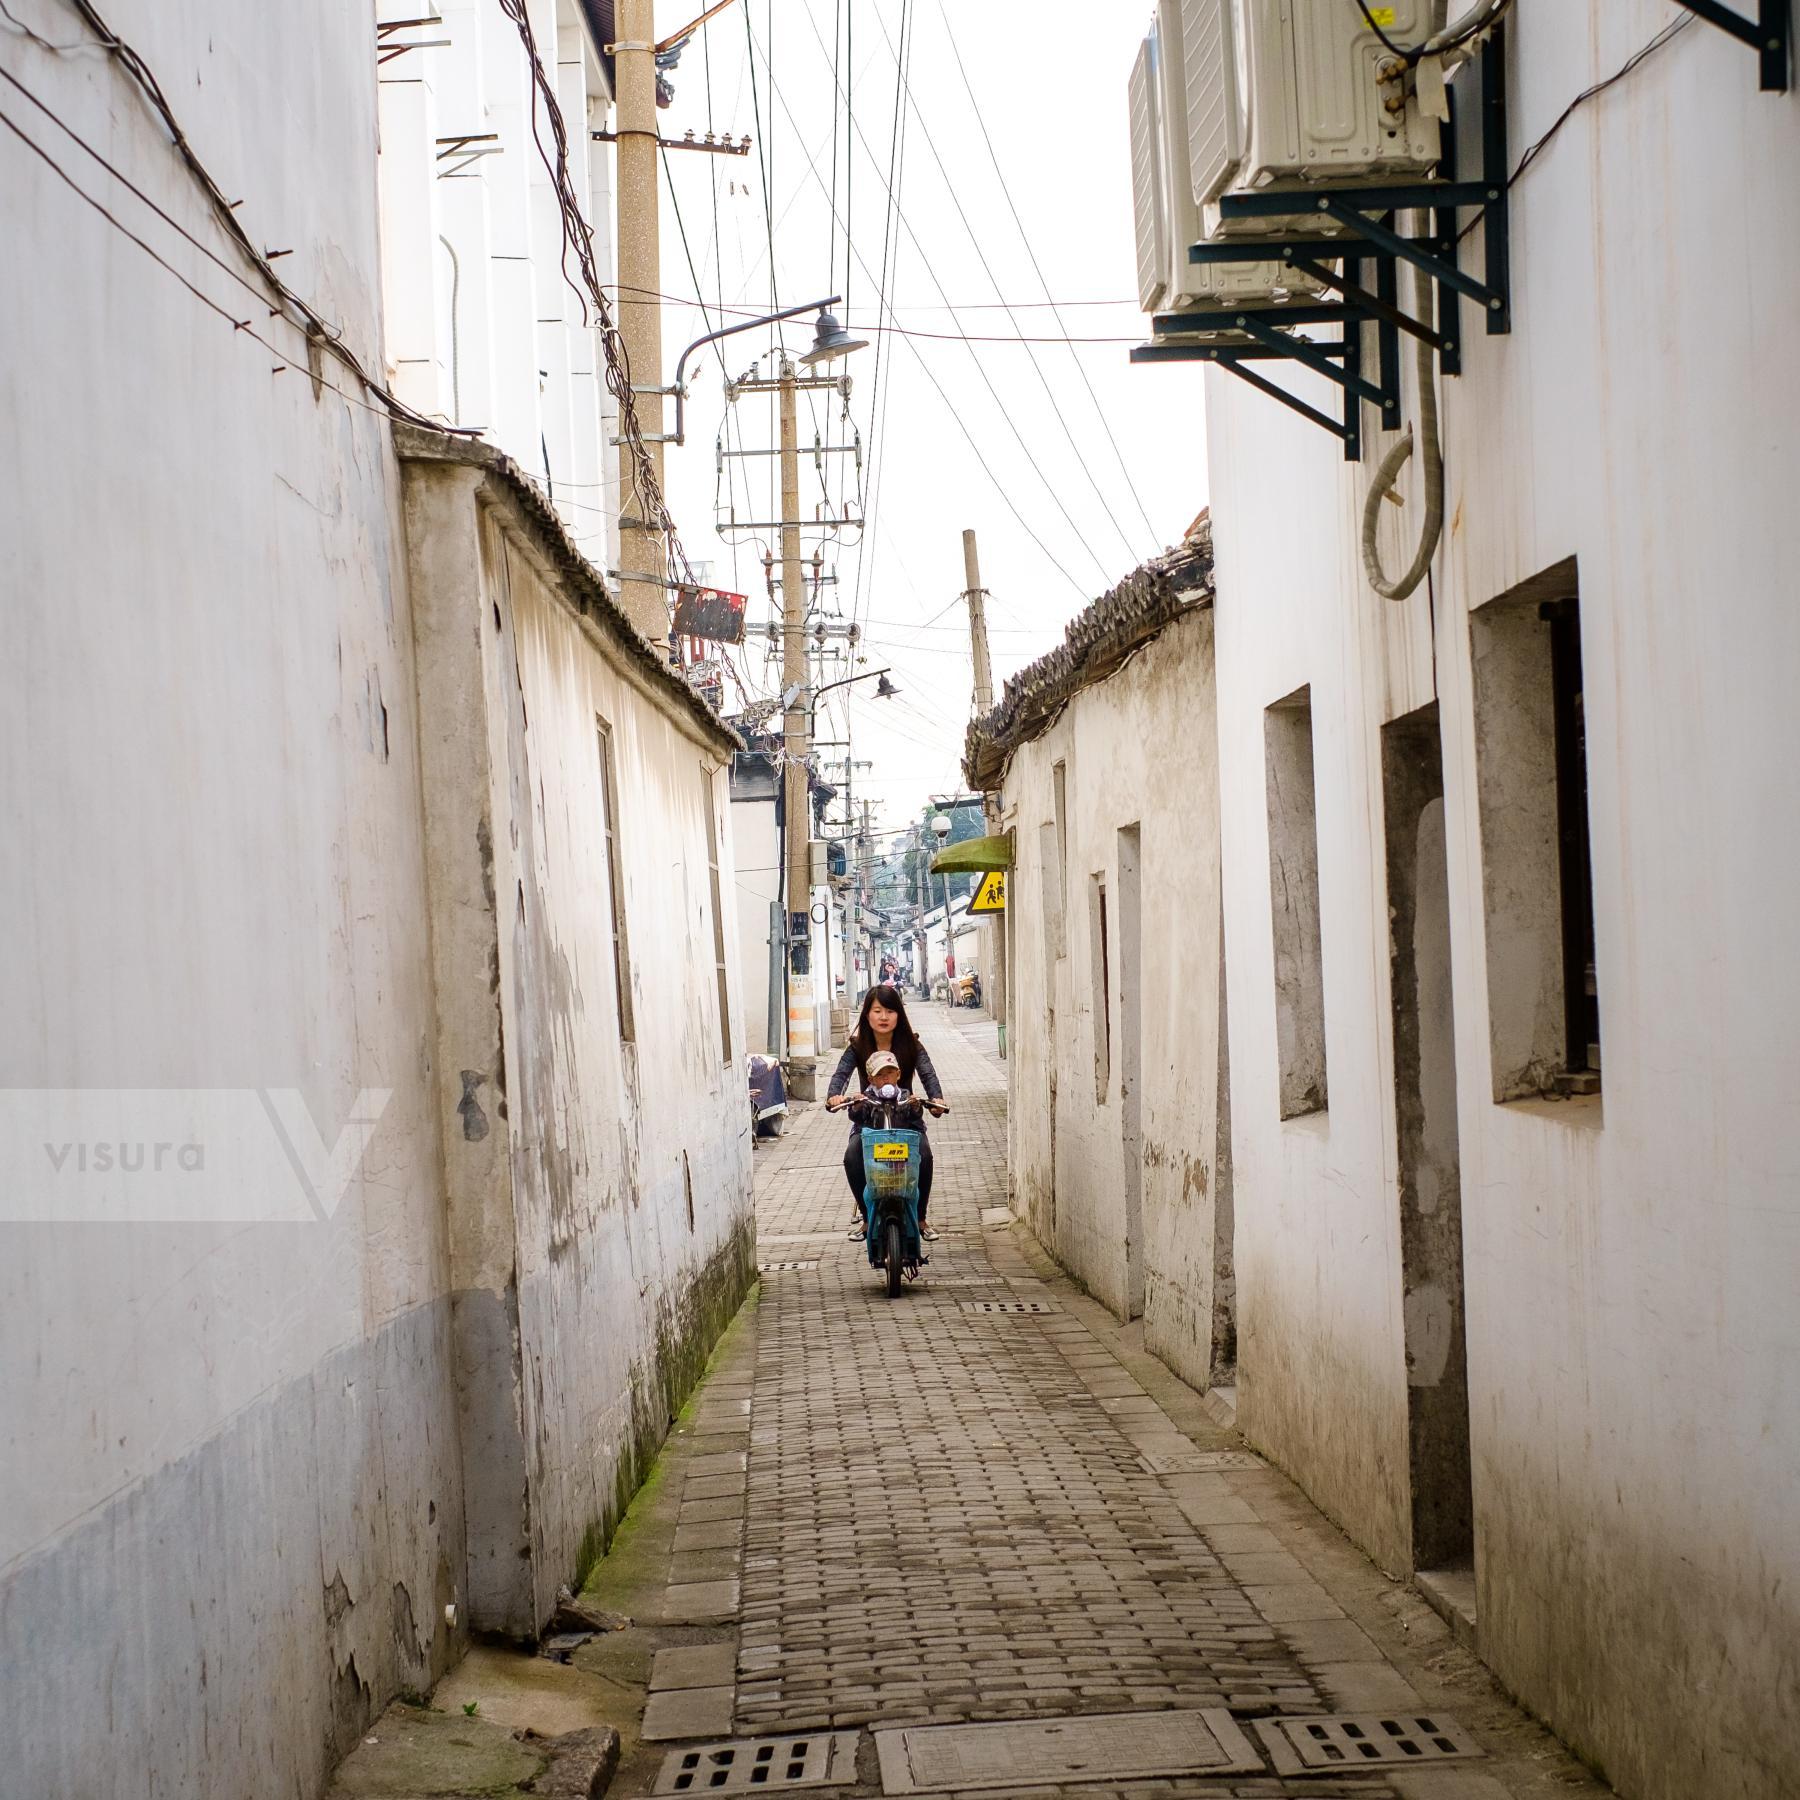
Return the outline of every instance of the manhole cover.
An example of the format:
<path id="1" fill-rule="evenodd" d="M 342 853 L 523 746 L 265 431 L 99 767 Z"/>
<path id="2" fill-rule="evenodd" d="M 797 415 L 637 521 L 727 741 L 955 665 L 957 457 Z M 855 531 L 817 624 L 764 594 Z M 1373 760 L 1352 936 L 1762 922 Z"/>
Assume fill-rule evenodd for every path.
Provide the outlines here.
<path id="1" fill-rule="evenodd" d="M 811 1260 L 795 1260 L 775 1261 L 758 1264 L 758 1273 L 786 1272 L 810 1270 L 820 1267 L 818 1259 Z"/>
<path id="2" fill-rule="evenodd" d="M 875 1732 L 883 1792 L 893 1795 L 1095 1781 L 1113 1782 L 1162 1775 L 1264 1773 L 1263 1763 L 1237 1724 L 1220 1708 L 1166 1713 L 1139 1713 L 986 1724 L 915 1727 Z"/>
<path id="3" fill-rule="evenodd" d="M 960 1304 L 965 1312 L 988 1314 L 1047 1314 L 1061 1311 L 1058 1306 L 1051 1302 L 1012 1300 L 989 1300 L 985 1301 L 965 1301 Z"/>
<path id="4" fill-rule="evenodd" d="M 1373 1714 L 1288 1718 L 1260 1722 L 1256 1728 L 1268 1746 L 1280 1775 L 1368 1767 L 1376 1768 L 1481 1756 L 1485 1754 L 1457 1722 L 1442 1714 L 1425 1715 Z"/>
<path id="5" fill-rule="evenodd" d="M 823 1732 L 764 1739 L 735 1740 L 708 1744 L 672 1751 L 665 1759 L 654 1790 L 657 1795 L 715 1793 L 736 1794 L 759 1790 L 846 1784 L 854 1779 L 856 1732 Z"/>

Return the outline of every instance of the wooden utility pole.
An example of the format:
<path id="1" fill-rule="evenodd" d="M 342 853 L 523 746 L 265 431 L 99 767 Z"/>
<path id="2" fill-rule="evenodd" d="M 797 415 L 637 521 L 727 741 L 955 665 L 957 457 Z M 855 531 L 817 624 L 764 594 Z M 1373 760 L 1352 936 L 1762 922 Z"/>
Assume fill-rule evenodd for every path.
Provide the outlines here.
<path id="1" fill-rule="evenodd" d="M 974 678 L 974 705 L 977 716 L 985 715 L 994 705 L 985 608 L 986 594 L 980 583 L 976 532 L 966 528 L 962 535 Z M 997 1025 L 999 1054 L 1004 1059 L 1007 1054 L 1007 990 L 1006 981 L 1007 925 L 1005 912 L 990 916 L 987 934 L 991 948 L 987 986 L 989 1004 Z M 999 797 L 989 792 L 982 797 L 988 836 L 1001 836 Z"/>
<path id="2" fill-rule="evenodd" d="M 814 1099 L 816 1088 L 816 1039 L 811 944 L 811 843 L 809 677 L 805 634 L 806 592 L 801 548 L 796 369 L 785 354 L 779 364 L 783 682 L 787 703 L 784 710 L 784 762 L 789 974 L 789 1057 L 786 1080 L 789 1093 L 800 1100 Z"/>
<path id="3" fill-rule="evenodd" d="M 659 222 L 659 158 L 656 91 L 654 0 L 616 0 L 615 19 L 618 293 L 617 318 L 631 373 L 636 413 L 659 491 L 664 483 L 664 423 Z M 635 627 L 652 642 L 665 642 L 670 634 L 666 548 L 653 520 L 647 517 L 632 450 L 622 440 L 618 447 L 620 483 L 620 568 L 622 605 Z"/>

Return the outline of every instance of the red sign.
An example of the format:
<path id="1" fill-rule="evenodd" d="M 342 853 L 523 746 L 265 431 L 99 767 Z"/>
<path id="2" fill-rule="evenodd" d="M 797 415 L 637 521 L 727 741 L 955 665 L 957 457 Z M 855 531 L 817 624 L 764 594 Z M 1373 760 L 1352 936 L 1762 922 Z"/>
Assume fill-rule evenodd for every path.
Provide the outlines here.
<path id="1" fill-rule="evenodd" d="M 672 624 L 673 634 L 730 644 L 744 642 L 746 595 L 713 588 L 684 586 L 678 589 Z"/>

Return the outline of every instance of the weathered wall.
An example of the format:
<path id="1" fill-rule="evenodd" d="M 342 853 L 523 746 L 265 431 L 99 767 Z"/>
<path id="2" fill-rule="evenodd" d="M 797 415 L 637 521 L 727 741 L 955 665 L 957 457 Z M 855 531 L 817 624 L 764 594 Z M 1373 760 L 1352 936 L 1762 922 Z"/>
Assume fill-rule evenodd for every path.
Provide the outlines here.
<path id="1" fill-rule="evenodd" d="M 439 1088 L 458 1316 L 459 1396 L 467 1444 L 473 1623 L 530 1636 L 600 1551 L 721 1326 L 749 1286 L 753 1265 L 747 1113 L 741 1074 L 741 984 L 728 956 L 731 1048 L 721 1032 L 706 818 L 711 808 L 722 853 L 719 894 L 726 945 L 737 940 L 723 770 L 731 742 L 718 727 L 704 728 L 581 607 L 544 524 L 498 477 L 450 460 L 407 462 L 407 526 L 418 609 L 434 954 L 442 994 Z M 615 984 L 606 798 L 599 745 L 601 721 L 611 732 L 633 1037 L 623 1038 Z"/>
<path id="2" fill-rule="evenodd" d="M 1790 1398 L 1800 1181 L 1789 1123 L 1800 1041 L 1800 970 L 1789 948 L 1800 782 L 1789 684 L 1800 650 L 1792 593 L 1800 530 L 1792 500 L 1800 367 L 1779 300 L 1800 285 L 1800 107 L 1757 91 L 1752 53 L 1697 20 L 1609 93 L 1578 111 L 1513 189 L 1514 333 L 1466 343 L 1466 375 L 1445 385 L 1449 532 L 1428 591 L 1397 607 L 1372 596 L 1360 576 L 1354 528 L 1370 464 L 1348 469 L 1327 437 L 1223 376 L 1208 377 L 1217 554 L 1220 733 L 1245 1429 L 1388 1567 L 1408 1567 L 1407 1418 L 1382 822 L 1380 726 L 1438 696 L 1444 760 L 1480 1647 L 1505 1681 L 1638 1800 L 1774 1800 L 1799 1766 L 1800 1415 Z M 1470 610 L 1573 554 L 1579 560 L 1604 1083 L 1597 1101 L 1496 1103 L 1490 1041 L 1489 947 L 1470 659 Z M 1314 708 L 1329 1111 L 1283 1123 L 1278 1102 L 1263 753 L 1265 707 L 1308 682 Z M 1657 0 L 1522 0 L 1512 43 L 1513 155 L 1676 15 Z"/>
<path id="3" fill-rule="evenodd" d="M 1053 1252 L 1116 1312 L 1133 1314 L 1132 1261 L 1140 1253 L 1146 1345 L 1202 1388 L 1213 1378 L 1219 942 L 1219 861 L 1211 611 L 1199 608 L 1180 617 L 1118 673 L 1077 693 L 1051 730 L 1014 753 L 1003 788 L 1003 816 L 1014 835 L 1016 864 L 1007 891 L 1011 968 L 1009 1052 L 1010 1149 L 1014 1204 Z M 1141 1226 L 1136 1247 L 1129 1226 L 1121 1096 L 1119 831 L 1138 825 L 1141 867 Z M 1104 1097 L 1096 1084 L 1096 1035 L 1106 1029 L 1096 1010 L 1090 883 L 1095 872 L 1106 877 L 1113 1037 Z M 1066 770 L 1067 918 L 1058 956 L 1054 766 Z"/>
<path id="4" fill-rule="evenodd" d="M 741 757 L 745 770 L 730 798 L 729 817 L 738 928 L 735 943 L 736 966 L 744 1000 L 744 1047 L 748 1053 L 780 1055 L 780 1036 L 785 1022 L 785 1002 L 777 1016 L 775 1038 L 771 1039 L 768 997 L 770 953 L 770 904 L 780 901 L 780 847 L 776 822 L 775 783 L 761 758 Z"/>
<path id="5" fill-rule="evenodd" d="M 447 1260 L 429 1082 L 431 1033 L 410 630 L 398 548 L 396 478 L 381 415 L 309 383 L 301 334 L 276 320 L 9 88 L 8 113 L 75 181 L 300 371 L 202 304 L 8 134 L 0 148 L 0 468 L 5 469 L 7 653 L 0 671 L 0 773 L 7 848 L 0 860 L 0 1088 L 163 1089 L 180 1137 L 189 1090 L 296 1090 L 329 1140 L 364 1087 L 393 1093 L 359 1170 L 329 1217 L 259 1223 L 297 1197 L 278 1181 L 212 1222 L 0 1223 L 0 1765 L 9 1794 L 56 1796 L 309 1794 L 390 1693 L 427 1686 L 460 1645 L 443 1607 L 462 1598 L 461 1478 L 451 1392 Z M 107 20 L 142 50 L 248 230 L 369 366 L 379 368 L 373 43 L 367 10 L 116 2 Z M 144 103 L 102 54 L 50 55 L 10 29 L 0 33 L 0 63 L 231 267 L 240 265 Z M 20 0 L 13 12 L 56 43 L 84 35 L 70 8 Z"/>
<path id="6" fill-rule="evenodd" d="M 387 360 L 396 392 L 431 419 L 478 428 L 546 488 L 575 543 L 599 568 L 618 566 L 616 412 L 584 308 L 565 276 L 561 216 L 533 132 L 533 88 L 519 30 L 493 0 L 440 0 L 432 26 L 399 32 L 393 41 L 428 44 L 382 62 L 379 72 L 381 214 Z M 590 129 L 608 124 L 612 94 L 576 0 L 528 0 L 533 36 L 551 71 L 570 145 L 571 180 L 593 234 L 592 249 L 600 281 L 613 281 L 613 146 L 591 140 Z M 454 152 L 442 141 L 455 133 L 494 138 Z M 550 138 L 540 101 L 539 128 Z"/>

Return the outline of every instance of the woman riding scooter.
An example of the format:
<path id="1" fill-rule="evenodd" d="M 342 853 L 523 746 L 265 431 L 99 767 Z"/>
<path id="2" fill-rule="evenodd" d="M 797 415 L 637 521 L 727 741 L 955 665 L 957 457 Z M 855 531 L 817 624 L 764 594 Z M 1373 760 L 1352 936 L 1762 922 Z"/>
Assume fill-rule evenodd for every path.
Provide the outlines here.
<path id="1" fill-rule="evenodd" d="M 906 1015 L 904 1000 L 897 987 L 884 983 L 872 987 L 865 996 L 858 1019 L 828 1087 L 827 1108 L 835 1112 L 853 1104 L 846 1090 L 853 1072 L 863 1087 L 870 1086 L 871 1062 L 878 1052 L 891 1056 L 897 1068 L 891 1080 L 904 1091 L 912 1091 L 915 1075 L 926 1090 L 925 1108 L 939 1117 L 946 1111 L 940 1083 L 927 1051 L 914 1033 Z M 859 1125 L 853 1120 L 844 1166 L 856 1208 L 856 1223 L 847 1236 L 860 1239 L 867 1228 L 862 1209 L 865 1175 Z M 926 1222 L 933 1175 L 933 1154 L 926 1136 L 920 1160 L 920 1194 L 918 1211 L 921 1237 L 934 1242 L 938 1235 Z M 918 1128 L 924 1133 L 923 1117 Z"/>

